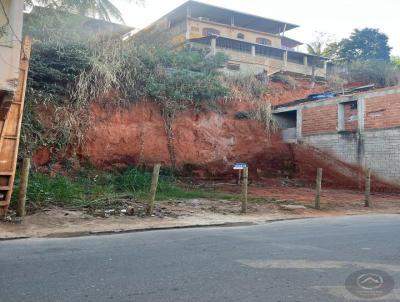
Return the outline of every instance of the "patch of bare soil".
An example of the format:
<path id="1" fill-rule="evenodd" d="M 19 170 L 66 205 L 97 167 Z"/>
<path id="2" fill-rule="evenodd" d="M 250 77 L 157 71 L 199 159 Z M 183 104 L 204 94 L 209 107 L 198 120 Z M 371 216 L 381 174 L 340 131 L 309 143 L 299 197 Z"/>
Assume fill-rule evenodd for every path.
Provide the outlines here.
<path id="1" fill-rule="evenodd" d="M 249 189 L 250 194 L 254 199 L 249 203 L 247 214 L 240 214 L 241 205 L 239 201 L 196 199 L 178 201 L 174 200 L 159 202 L 152 217 L 145 217 L 143 203 L 133 202 L 127 207 L 90 212 L 65 210 L 60 208 L 53 208 L 28 216 L 21 223 L 9 222 L 0 223 L 0 239 L 27 237 L 56 237 L 93 234 L 105 232 L 115 232 L 164 228 L 243 223 L 264 223 L 268 221 L 312 217 L 383 213 L 400 213 L 400 194 L 373 194 L 371 198 L 371 207 L 367 208 L 363 206 L 364 195 L 360 192 L 346 190 L 324 189 L 321 198 L 322 211 L 313 209 L 314 193 L 311 188 L 299 187 L 295 184 L 275 180 L 258 184 L 252 184 Z M 216 186 L 221 191 L 237 192 L 238 188 L 228 184 L 220 184 Z"/>

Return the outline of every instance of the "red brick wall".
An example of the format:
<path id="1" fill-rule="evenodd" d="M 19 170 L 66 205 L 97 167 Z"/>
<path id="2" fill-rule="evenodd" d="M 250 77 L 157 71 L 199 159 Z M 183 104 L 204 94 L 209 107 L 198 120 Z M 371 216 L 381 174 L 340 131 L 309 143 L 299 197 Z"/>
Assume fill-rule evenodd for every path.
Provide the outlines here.
<path id="1" fill-rule="evenodd" d="M 400 94 L 391 94 L 393 95 L 388 95 L 370 98 L 365 99 L 365 129 L 382 128 L 387 128 L 391 127 L 400 126 Z"/>
<path id="2" fill-rule="evenodd" d="M 303 116 L 302 131 L 303 135 L 315 134 L 337 132 L 337 105 L 328 105 L 326 106 L 320 106 L 312 108 L 307 108 L 303 110 Z"/>

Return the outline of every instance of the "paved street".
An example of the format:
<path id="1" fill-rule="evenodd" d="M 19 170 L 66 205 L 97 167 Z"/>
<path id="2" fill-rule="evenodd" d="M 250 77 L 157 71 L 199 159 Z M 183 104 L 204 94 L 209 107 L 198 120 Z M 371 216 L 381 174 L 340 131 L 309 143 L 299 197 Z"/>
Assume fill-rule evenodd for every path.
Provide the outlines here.
<path id="1" fill-rule="evenodd" d="M 362 269 L 372 269 L 387 272 L 394 280 L 395 288 L 380 301 L 400 301 L 400 215 L 380 215 L 374 216 L 331 218 L 277 222 L 258 226 L 172 230 L 64 239 L 22 240 L 0 242 L 0 302 L 35 301 L 39 302 L 74 301 L 213 301 L 266 301 L 270 302 L 287 301 L 362 301 L 345 289 L 345 280 L 351 274 Z"/>

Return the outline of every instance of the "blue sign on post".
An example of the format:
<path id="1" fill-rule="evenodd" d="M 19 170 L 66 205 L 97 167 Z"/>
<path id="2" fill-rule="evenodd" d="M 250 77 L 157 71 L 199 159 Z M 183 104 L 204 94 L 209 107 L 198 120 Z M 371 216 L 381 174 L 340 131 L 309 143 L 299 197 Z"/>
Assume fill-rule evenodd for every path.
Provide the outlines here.
<path id="1" fill-rule="evenodd" d="M 245 163 L 235 163 L 233 167 L 234 170 L 242 170 L 247 167 L 247 164 Z"/>

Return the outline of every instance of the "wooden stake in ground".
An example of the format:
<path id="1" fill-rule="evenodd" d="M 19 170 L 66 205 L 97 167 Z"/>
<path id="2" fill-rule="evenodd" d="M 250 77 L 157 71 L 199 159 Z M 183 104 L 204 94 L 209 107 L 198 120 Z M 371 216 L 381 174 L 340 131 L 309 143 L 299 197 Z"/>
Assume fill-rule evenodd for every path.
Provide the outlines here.
<path id="1" fill-rule="evenodd" d="M 247 211 L 248 191 L 248 167 L 244 167 L 243 172 L 242 191 L 243 196 L 242 199 L 242 207 L 241 211 L 242 213 L 246 213 Z"/>
<path id="2" fill-rule="evenodd" d="M 26 197 L 28 184 L 30 165 L 30 158 L 24 158 L 21 170 L 20 184 L 18 198 L 17 209 L 16 213 L 17 217 L 24 217 L 26 214 L 25 203 L 26 205 Z"/>
<path id="3" fill-rule="evenodd" d="M 315 203 L 315 209 L 320 209 L 321 190 L 322 182 L 322 168 L 318 168 L 317 170 L 316 185 Z"/>
<path id="4" fill-rule="evenodd" d="M 370 200 L 371 182 L 371 169 L 367 169 L 366 171 L 365 180 L 365 207 L 369 207 L 370 205 Z"/>
<path id="5" fill-rule="evenodd" d="M 150 192 L 150 194 L 147 208 L 146 213 L 148 216 L 152 215 L 154 209 L 156 193 L 158 184 L 159 174 L 161 165 L 160 164 L 156 164 L 154 167 L 152 177 Z"/>

